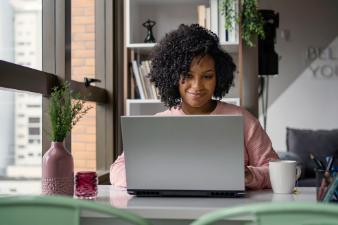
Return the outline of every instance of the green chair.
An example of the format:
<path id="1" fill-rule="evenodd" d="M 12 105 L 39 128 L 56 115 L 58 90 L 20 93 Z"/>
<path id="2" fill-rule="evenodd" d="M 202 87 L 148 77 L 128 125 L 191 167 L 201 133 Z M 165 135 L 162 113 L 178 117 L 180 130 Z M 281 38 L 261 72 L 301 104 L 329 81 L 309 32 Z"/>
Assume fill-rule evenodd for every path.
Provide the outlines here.
<path id="1" fill-rule="evenodd" d="M 0 197 L 0 223 L 6 225 L 20 225 L 24 224 L 31 225 L 80 225 L 80 219 L 81 211 L 84 210 L 91 213 L 96 212 L 106 219 L 109 217 L 113 217 L 121 221 L 130 222 L 127 224 L 140 225 L 149 225 L 149 223 L 144 219 L 138 216 L 120 209 L 114 208 L 110 206 L 97 203 L 93 201 L 82 200 L 74 199 L 69 197 L 53 196 L 15 196 L 11 197 Z"/>
<path id="2" fill-rule="evenodd" d="M 215 211 L 202 216 L 198 219 L 194 221 L 191 225 L 206 225 L 213 224 L 222 220 L 240 219 L 244 219 L 243 224 L 250 225 L 254 224 L 261 225 L 288 225 L 286 224 L 295 225 L 338 225 L 338 205 L 318 203 L 259 203 L 257 204 L 241 206 Z"/>

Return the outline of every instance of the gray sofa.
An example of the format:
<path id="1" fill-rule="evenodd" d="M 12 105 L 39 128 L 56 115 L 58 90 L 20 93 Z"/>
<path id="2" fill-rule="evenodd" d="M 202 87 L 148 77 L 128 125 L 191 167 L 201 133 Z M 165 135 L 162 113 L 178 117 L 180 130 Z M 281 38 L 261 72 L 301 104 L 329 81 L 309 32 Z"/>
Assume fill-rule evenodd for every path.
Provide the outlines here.
<path id="1" fill-rule="evenodd" d="M 316 184 L 314 168 L 316 167 L 315 163 L 310 158 L 310 154 L 313 154 L 316 158 L 320 160 L 325 164 L 325 157 L 330 155 L 334 155 L 336 159 L 333 165 L 338 165 L 338 129 L 326 130 L 297 129 L 288 127 L 287 130 L 286 142 L 287 146 L 287 152 L 278 152 L 279 157 L 282 159 L 287 159 L 294 160 L 298 162 L 302 169 L 302 174 L 300 179 L 298 183 L 299 186 L 315 186 Z"/>

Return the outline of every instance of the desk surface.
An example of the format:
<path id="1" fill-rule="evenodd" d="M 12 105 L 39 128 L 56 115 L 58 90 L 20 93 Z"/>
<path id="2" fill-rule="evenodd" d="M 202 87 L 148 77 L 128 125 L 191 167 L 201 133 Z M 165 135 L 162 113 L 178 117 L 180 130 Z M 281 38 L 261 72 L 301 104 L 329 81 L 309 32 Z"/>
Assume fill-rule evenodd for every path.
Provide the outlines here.
<path id="1" fill-rule="evenodd" d="M 185 198 L 139 197 L 131 196 L 123 189 L 118 189 L 108 185 L 100 185 L 96 201 L 106 204 L 109 204 L 115 207 L 122 208 L 135 213 L 145 218 L 154 219 L 195 219 L 206 213 L 222 208 L 232 207 L 247 204 L 263 202 L 290 202 L 294 201 L 301 202 L 316 202 L 315 188 L 298 188 L 298 192 L 295 194 L 273 194 L 271 190 L 253 191 L 249 191 L 246 198 L 239 198 L 235 199 L 231 198 Z"/>

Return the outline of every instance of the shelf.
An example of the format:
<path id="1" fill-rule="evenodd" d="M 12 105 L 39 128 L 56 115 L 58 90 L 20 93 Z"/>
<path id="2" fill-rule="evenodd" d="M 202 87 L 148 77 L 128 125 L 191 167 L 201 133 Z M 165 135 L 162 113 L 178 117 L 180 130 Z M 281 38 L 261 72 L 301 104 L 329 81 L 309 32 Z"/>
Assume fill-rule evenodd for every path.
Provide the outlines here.
<path id="1" fill-rule="evenodd" d="M 154 47 L 157 43 L 131 43 L 133 44 L 129 44 L 128 43 L 127 48 L 150 48 Z"/>
<path id="2" fill-rule="evenodd" d="M 130 49 L 133 49 L 137 52 L 135 53 L 145 54 L 151 52 L 153 48 L 157 43 L 131 43 L 133 44 L 128 44 L 126 47 Z M 222 49 L 231 54 L 238 53 L 238 46 L 240 46 L 236 43 L 229 43 L 225 44 L 221 44 Z"/>
<path id="3" fill-rule="evenodd" d="M 204 0 L 172 0 L 168 1 L 158 0 L 132 0 L 135 2 L 139 4 L 162 4 L 160 5 L 167 4 L 180 4 L 184 3 L 195 4 L 204 4 L 207 2 Z"/>
<path id="4" fill-rule="evenodd" d="M 225 43 L 227 44 L 223 43 L 223 45 L 221 42 L 221 45 L 222 49 L 226 51 L 228 53 L 235 54 L 233 53 L 238 53 L 239 49 L 239 44 L 237 43 Z"/>
<path id="5" fill-rule="evenodd" d="M 153 49 L 153 47 L 158 43 L 135 43 L 131 44 L 129 44 L 126 46 L 128 49 L 132 49 L 136 52 L 134 53 L 141 54 L 149 54 Z"/>

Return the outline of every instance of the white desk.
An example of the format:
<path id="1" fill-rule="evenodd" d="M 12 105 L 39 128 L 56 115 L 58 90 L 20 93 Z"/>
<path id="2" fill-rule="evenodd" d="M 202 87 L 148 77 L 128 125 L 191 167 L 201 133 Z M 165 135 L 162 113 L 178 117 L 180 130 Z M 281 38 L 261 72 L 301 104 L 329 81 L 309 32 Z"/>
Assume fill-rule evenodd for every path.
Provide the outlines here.
<path id="1" fill-rule="evenodd" d="M 231 198 L 184 198 L 136 197 L 129 195 L 125 190 L 115 188 L 109 185 L 99 185 L 98 194 L 96 201 L 105 204 L 110 205 L 114 207 L 121 208 L 139 215 L 149 220 L 154 224 L 165 225 L 173 224 L 178 225 L 184 225 L 189 224 L 194 220 L 207 213 L 218 209 L 232 207 L 246 204 L 250 204 L 262 202 L 290 202 L 294 201 L 301 202 L 316 202 L 315 188 L 298 188 L 298 194 L 273 194 L 271 190 L 256 191 L 248 192 L 246 198 L 239 198 L 235 199 Z M 96 213 L 90 213 L 85 211 L 81 213 L 81 225 L 96 224 L 104 225 L 105 224 L 110 224 L 114 218 L 108 218 Z M 226 221 L 218 224 L 235 224 L 237 225 L 244 221 L 250 220 L 252 218 L 246 217 L 231 221 Z M 25 195 L 30 194 L 35 194 L 39 195 L 41 191 L 34 193 L 20 193 Z M 117 224 L 126 224 L 119 221 Z M 9 194 L 0 193 L 0 197 L 2 194 L 7 195 Z M 13 195 L 21 195 L 16 193 Z"/>
<path id="2" fill-rule="evenodd" d="M 256 191 L 248 192 L 246 198 L 235 199 L 229 198 L 174 198 L 136 197 L 128 195 L 124 189 L 117 189 L 111 186 L 105 185 L 103 186 L 99 186 L 99 193 L 96 201 L 106 204 L 109 204 L 115 207 L 122 208 L 126 210 L 137 214 L 145 218 L 150 220 L 155 224 L 159 224 L 163 225 L 170 224 L 188 224 L 193 220 L 203 215 L 204 214 L 218 209 L 237 206 L 247 204 L 251 204 L 261 202 L 290 202 L 294 201 L 301 202 L 316 202 L 315 192 L 315 188 L 298 188 L 298 194 L 273 194 L 271 190 Z M 91 219 L 84 219 L 84 224 L 89 224 L 95 222 L 99 222 L 95 220 L 95 215 L 88 216 L 90 215 L 83 214 L 85 218 L 89 216 Z M 226 221 L 226 224 L 240 224 L 240 221 Z M 249 218 L 242 218 L 243 220 L 247 220 Z"/>

